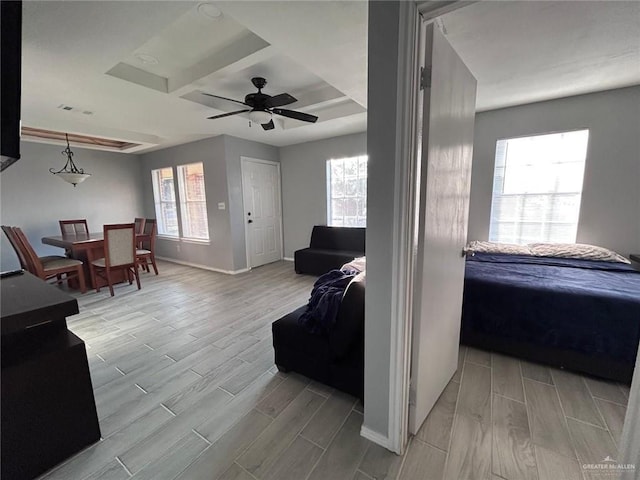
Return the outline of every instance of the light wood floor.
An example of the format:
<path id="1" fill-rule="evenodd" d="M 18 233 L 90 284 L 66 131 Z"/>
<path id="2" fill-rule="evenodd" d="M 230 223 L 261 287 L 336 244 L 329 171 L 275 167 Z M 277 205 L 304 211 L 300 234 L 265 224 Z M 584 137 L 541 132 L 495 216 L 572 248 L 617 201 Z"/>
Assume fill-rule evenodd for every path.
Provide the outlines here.
<path id="1" fill-rule="evenodd" d="M 273 364 L 270 322 L 307 302 L 314 277 L 296 275 L 290 262 L 277 262 L 240 275 L 230 276 L 162 262 L 159 276 L 143 274 L 141 292 L 128 285 L 119 285 L 113 298 L 106 292 L 77 295 L 82 313 L 69 319 L 69 328 L 86 342 L 103 440 L 44 475 L 42 479 L 267 480 L 330 480 L 515 479 L 564 480 L 601 478 L 582 471 L 581 464 L 601 462 L 607 455 L 615 458 L 629 391 L 624 387 L 474 349 L 461 348 L 458 370 L 416 437 L 412 438 L 405 457 L 399 457 L 359 436 L 363 407 L 354 399 L 296 374 L 279 374 Z"/>

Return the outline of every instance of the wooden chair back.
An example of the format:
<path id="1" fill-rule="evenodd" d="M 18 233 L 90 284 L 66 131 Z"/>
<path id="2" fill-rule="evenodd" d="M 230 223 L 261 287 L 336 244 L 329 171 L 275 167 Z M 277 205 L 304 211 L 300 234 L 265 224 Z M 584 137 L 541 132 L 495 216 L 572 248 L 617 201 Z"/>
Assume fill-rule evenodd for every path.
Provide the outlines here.
<path id="1" fill-rule="evenodd" d="M 27 270 L 31 273 L 41 278 L 45 278 L 44 267 L 37 254 L 31 245 L 23 231 L 18 227 L 11 227 L 20 245 L 27 264 Z"/>
<path id="2" fill-rule="evenodd" d="M 5 234 L 16 254 L 19 260 L 20 265 L 23 270 L 28 270 L 27 260 L 24 254 L 21 246 L 18 239 L 15 234 L 12 227 L 3 225 L 1 226 L 2 230 Z"/>
<path id="3" fill-rule="evenodd" d="M 138 234 L 142 234 L 144 233 L 145 223 L 145 218 L 135 218 L 134 222 L 135 224 L 135 233 Z"/>
<path id="4" fill-rule="evenodd" d="M 65 273 L 67 283 L 71 278 L 76 278 L 82 293 L 86 293 L 86 287 L 82 261 L 60 258 L 51 261 L 44 264 L 31 245 L 23 231 L 17 227 L 11 227 L 25 258 L 27 266 L 27 270 L 31 273 L 44 280 L 55 277 L 58 279 L 56 283 L 60 283 L 64 280 L 62 276 Z"/>
<path id="5" fill-rule="evenodd" d="M 59 223 L 62 235 L 77 234 L 87 234 L 88 236 L 89 231 L 87 221 L 86 219 L 79 219 L 75 220 L 60 220 Z"/>
<path id="6" fill-rule="evenodd" d="M 157 219 L 145 219 L 145 225 L 143 235 L 144 233 L 145 237 L 142 242 L 142 248 L 155 252 L 155 242 L 157 234 Z"/>
<path id="7" fill-rule="evenodd" d="M 104 225 L 104 241 L 105 265 L 107 269 L 114 267 L 121 267 L 129 265 L 135 265 L 136 259 L 136 246 L 135 223 L 121 224 Z"/>

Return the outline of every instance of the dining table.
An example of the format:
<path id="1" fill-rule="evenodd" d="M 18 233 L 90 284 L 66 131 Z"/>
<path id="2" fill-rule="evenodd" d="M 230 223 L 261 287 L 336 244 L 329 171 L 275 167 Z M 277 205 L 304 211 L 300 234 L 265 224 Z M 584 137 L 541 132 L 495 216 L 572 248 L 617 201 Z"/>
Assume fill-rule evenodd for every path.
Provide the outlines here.
<path id="1" fill-rule="evenodd" d="M 62 235 L 44 236 L 41 240 L 43 244 L 63 248 L 72 258 L 83 261 L 85 276 L 88 284 L 93 288 L 106 286 L 107 282 L 101 277 L 96 277 L 97 286 L 91 276 L 89 266 L 90 262 L 104 257 L 104 236 L 103 232 L 93 232 L 91 233 L 69 233 Z M 123 271 L 115 271 L 113 279 L 117 283 L 128 281 Z M 136 234 L 136 244 L 138 245 L 142 242 L 149 239 L 149 234 Z"/>

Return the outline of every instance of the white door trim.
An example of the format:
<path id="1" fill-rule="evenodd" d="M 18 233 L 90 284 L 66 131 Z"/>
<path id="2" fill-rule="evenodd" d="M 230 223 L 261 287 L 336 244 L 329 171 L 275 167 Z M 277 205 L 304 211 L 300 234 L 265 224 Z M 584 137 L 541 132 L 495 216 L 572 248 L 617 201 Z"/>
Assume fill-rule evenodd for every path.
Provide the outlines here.
<path id="1" fill-rule="evenodd" d="M 392 318 L 390 334 L 389 408 L 389 429 L 385 447 L 399 454 L 404 454 L 408 439 L 409 391 L 413 294 L 413 279 L 415 220 L 415 172 L 417 165 L 421 133 L 420 104 L 420 17 L 415 2 L 401 2 L 400 7 L 399 45 L 398 52 L 397 133 L 399 137 L 396 153 L 396 168 L 394 192 L 394 213 L 392 262 L 393 268 L 391 272 L 393 289 L 391 293 L 391 306 Z M 371 433 L 365 430 L 363 435 L 380 444 L 382 437 L 372 438 Z"/>
<path id="2" fill-rule="evenodd" d="M 279 215 L 279 225 L 281 242 L 280 243 L 280 260 L 284 259 L 284 234 L 283 229 L 282 206 L 281 175 L 281 167 L 280 162 L 273 161 L 254 158 L 252 157 L 241 156 L 241 177 L 242 199 L 242 215 L 244 226 L 246 265 L 248 271 L 252 268 L 250 264 L 250 242 L 248 232 L 248 224 L 245 217 L 246 209 L 244 203 L 244 183 L 245 165 L 247 162 L 267 164 L 276 166 L 278 179 L 277 184 L 278 211 Z"/>

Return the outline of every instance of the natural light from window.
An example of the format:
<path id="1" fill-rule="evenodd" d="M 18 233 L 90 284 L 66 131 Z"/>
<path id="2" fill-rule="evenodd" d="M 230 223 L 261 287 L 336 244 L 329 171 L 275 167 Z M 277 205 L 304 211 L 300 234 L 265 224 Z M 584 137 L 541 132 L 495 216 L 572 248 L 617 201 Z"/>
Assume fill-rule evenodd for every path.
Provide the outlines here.
<path id="1" fill-rule="evenodd" d="M 367 191 L 367 168 L 368 156 L 362 156 L 338 159 L 331 159 L 327 161 L 327 222 L 329 226 L 360 227 L 366 227 Z"/>
<path id="2" fill-rule="evenodd" d="M 589 130 L 567 132 L 499 140 L 496 145 L 495 165 L 489 241 L 522 244 L 540 242 L 574 243 L 576 240 Z"/>
<path id="3" fill-rule="evenodd" d="M 179 192 L 180 196 L 182 236 L 187 239 L 208 240 L 209 234 L 206 201 L 203 163 L 199 163 L 177 166 L 179 182 Z"/>
<path id="4" fill-rule="evenodd" d="M 152 177 L 155 208 L 157 222 L 158 234 L 163 236 L 178 237 L 179 235 L 173 170 L 170 166 L 166 168 L 151 170 Z"/>

